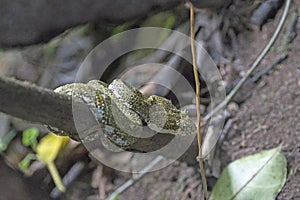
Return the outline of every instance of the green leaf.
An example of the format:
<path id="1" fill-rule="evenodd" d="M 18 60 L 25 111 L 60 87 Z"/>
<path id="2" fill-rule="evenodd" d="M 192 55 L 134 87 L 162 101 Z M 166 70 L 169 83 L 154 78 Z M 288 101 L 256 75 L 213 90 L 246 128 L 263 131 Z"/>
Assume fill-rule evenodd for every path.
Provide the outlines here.
<path id="1" fill-rule="evenodd" d="M 7 148 L 7 144 L 4 143 L 2 139 L 0 139 L 0 152 L 4 152 Z"/>
<path id="2" fill-rule="evenodd" d="M 37 159 L 35 154 L 28 153 L 30 154 L 27 154 L 25 158 L 20 162 L 19 161 L 18 165 L 20 169 L 21 170 L 25 173 L 27 173 L 29 168 L 29 166 L 32 160 L 36 160 Z"/>
<path id="3" fill-rule="evenodd" d="M 31 146 L 31 147 L 35 152 L 36 150 L 37 142 L 37 138 L 39 135 L 39 130 L 35 128 L 30 128 L 23 131 L 22 143 L 25 145 L 23 146 Z"/>
<path id="4" fill-rule="evenodd" d="M 254 199 L 272 200 L 275 198 L 282 188 L 286 180 L 287 169 L 286 168 L 287 163 L 285 158 L 279 151 L 280 148 L 274 148 L 274 149 L 263 151 L 259 153 L 239 159 L 231 163 L 225 168 L 213 189 L 210 200 L 256 200 Z"/>
<path id="5" fill-rule="evenodd" d="M 8 145 L 16 135 L 17 133 L 17 131 L 13 129 L 9 131 L 6 135 L 1 138 L 0 139 L 0 153 L 5 151 L 6 150 Z"/>
<path id="6" fill-rule="evenodd" d="M 119 194 L 115 194 L 111 196 L 110 196 L 108 200 L 118 200 L 119 198 Z"/>
<path id="7" fill-rule="evenodd" d="M 117 26 L 113 29 L 111 35 L 115 35 L 122 32 L 127 30 L 128 29 L 129 29 L 131 24 L 129 23 L 124 23 L 124 24 Z"/>

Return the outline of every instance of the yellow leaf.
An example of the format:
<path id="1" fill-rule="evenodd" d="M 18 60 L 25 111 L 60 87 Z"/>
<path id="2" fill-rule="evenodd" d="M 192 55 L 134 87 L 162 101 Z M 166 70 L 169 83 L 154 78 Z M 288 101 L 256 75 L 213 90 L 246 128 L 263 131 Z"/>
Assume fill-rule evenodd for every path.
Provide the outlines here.
<path id="1" fill-rule="evenodd" d="M 65 188 L 61 180 L 61 178 L 54 163 L 54 161 L 58 155 L 64 147 L 69 141 L 69 137 L 67 136 L 58 136 L 52 133 L 51 133 L 42 138 L 42 139 L 38 145 L 37 148 L 37 155 L 38 159 L 47 164 L 48 169 L 57 188 L 63 192 L 65 191 Z"/>
<path id="2" fill-rule="evenodd" d="M 38 159 L 46 163 L 53 162 L 59 153 L 69 141 L 69 137 L 67 136 L 59 136 L 53 133 L 51 133 L 42 138 L 37 147 L 37 155 Z"/>

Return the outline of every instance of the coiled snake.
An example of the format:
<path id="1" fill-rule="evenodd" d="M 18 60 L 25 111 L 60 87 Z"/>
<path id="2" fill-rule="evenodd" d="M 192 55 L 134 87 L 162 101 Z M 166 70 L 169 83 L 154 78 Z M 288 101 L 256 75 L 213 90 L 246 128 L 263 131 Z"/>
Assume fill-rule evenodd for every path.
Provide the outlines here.
<path id="1" fill-rule="evenodd" d="M 56 92 L 81 98 L 89 107 L 102 129 L 104 136 L 110 141 L 119 147 L 125 148 L 136 142 L 139 137 L 143 137 L 143 127 L 146 126 L 155 132 L 179 135 L 188 135 L 196 132 L 196 129 L 195 125 L 185 112 L 178 109 L 167 99 L 154 95 L 147 98 L 137 89 L 119 79 L 115 79 L 110 85 L 98 80 L 92 80 L 85 84 L 83 83 L 75 83 L 64 85 L 54 90 Z"/>

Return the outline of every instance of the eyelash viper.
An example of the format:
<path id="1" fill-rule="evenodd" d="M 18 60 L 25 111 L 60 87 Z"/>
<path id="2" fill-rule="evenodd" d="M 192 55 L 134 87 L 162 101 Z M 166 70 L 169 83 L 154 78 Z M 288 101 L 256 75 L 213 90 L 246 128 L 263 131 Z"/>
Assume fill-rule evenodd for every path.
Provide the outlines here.
<path id="1" fill-rule="evenodd" d="M 55 92 L 63 94 L 70 95 L 81 98 L 89 107 L 89 108 L 94 115 L 103 131 L 105 137 L 114 144 L 122 148 L 126 148 L 138 140 L 139 136 L 143 136 L 143 127 L 147 126 L 147 127 L 156 132 L 178 135 L 188 135 L 196 132 L 196 126 L 188 116 L 186 112 L 178 109 L 167 99 L 154 95 L 147 98 L 137 89 L 119 79 L 115 79 L 112 83 L 108 84 L 98 80 L 92 80 L 85 84 L 83 83 L 75 83 L 64 85 L 55 89 Z"/>

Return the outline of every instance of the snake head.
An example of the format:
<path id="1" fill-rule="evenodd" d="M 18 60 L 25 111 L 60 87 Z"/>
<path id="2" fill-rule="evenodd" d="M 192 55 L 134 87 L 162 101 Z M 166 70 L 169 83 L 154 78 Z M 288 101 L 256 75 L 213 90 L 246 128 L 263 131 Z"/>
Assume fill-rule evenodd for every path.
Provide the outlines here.
<path id="1" fill-rule="evenodd" d="M 153 129 L 161 133 L 173 134 L 178 135 L 188 135 L 196 133 L 196 127 L 194 123 L 189 117 L 186 112 L 178 109 L 171 103 L 171 101 L 165 98 L 159 96 L 153 95 L 148 98 L 148 101 L 151 106 L 149 110 L 149 114 L 147 120 L 148 126 Z"/>

